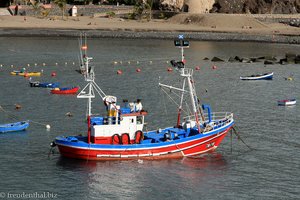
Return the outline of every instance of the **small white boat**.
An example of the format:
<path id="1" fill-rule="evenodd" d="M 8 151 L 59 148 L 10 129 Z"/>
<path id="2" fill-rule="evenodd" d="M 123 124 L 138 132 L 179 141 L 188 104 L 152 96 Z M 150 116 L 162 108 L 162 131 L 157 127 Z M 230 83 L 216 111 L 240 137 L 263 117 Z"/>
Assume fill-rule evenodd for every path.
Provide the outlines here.
<path id="1" fill-rule="evenodd" d="M 287 99 L 283 100 L 279 100 L 278 103 L 279 106 L 289 106 L 297 104 L 296 103 L 296 99 Z"/>
<path id="2" fill-rule="evenodd" d="M 270 73 L 260 74 L 248 76 L 240 77 L 240 80 L 272 80 L 273 78 L 273 72 Z"/>

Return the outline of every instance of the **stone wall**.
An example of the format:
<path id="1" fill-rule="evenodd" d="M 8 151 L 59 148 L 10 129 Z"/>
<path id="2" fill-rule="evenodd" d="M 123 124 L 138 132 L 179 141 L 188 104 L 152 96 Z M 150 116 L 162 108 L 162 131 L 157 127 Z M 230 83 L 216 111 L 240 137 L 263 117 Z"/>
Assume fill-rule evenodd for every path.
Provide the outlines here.
<path id="1" fill-rule="evenodd" d="M 88 5 L 76 5 L 77 9 L 77 15 L 80 16 L 93 16 L 99 13 L 115 12 L 116 13 L 128 10 L 132 10 L 132 6 L 114 6 Z M 22 5 L 19 9 L 18 11 L 18 15 L 39 16 L 45 16 L 42 14 L 46 12 L 49 14 L 46 16 L 61 16 L 62 12 L 60 8 L 54 4 L 51 4 L 51 6 L 42 6 L 38 8 L 40 9 L 35 9 L 31 6 Z M 67 16 L 71 16 L 71 12 L 73 5 L 68 5 L 67 4 L 66 9 L 64 14 Z M 12 8 L 12 13 L 14 13 L 14 11 Z M 47 8 L 42 8 L 45 7 Z"/>

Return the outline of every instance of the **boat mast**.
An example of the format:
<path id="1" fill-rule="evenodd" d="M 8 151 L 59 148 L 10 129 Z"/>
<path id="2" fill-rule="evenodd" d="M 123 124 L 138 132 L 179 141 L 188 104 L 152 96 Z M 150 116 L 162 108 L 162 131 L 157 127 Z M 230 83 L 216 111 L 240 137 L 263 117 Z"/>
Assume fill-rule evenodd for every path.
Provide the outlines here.
<path id="1" fill-rule="evenodd" d="M 193 70 L 188 68 L 185 68 L 184 49 L 185 48 L 189 48 L 189 42 L 188 40 L 184 40 L 184 36 L 183 35 L 179 35 L 178 39 L 174 40 L 174 42 L 175 46 L 181 48 L 181 58 L 182 66 L 178 66 L 178 69 L 180 69 L 181 76 L 184 77 L 185 77 L 183 81 L 183 86 L 181 96 L 180 104 L 178 110 L 177 123 L 177 127 L 179 127 L 180 123 L 180 119 L 182 108 L 184 94 L 184 90 L 186 81 L 187 78 L 188 88 L 189 86 L 189 92 L 191 100 L 192 105 L 193 113 L 195 116 L 195 118 L 199 133 L 201 132 L 199 119 L 198 116 L 198 112 L 197 108 L 199 107 L 198 103 L 198 99 L 196 93 L 194 85 L 192 78 Z"/>
<path id="2" fill-rule="evenodd" d="M 92 98 L 95 98 L 95 93 L 99 93 L 97 94 L 102 98 L 100 99 L 104 99 L 106 95 L 102 90 L 97 84 L 95 81 L 94 67 L 92 66 L 91 68 L 89 65 L 90 61 L 94 58 L 90 57 L 89 58 L 86 53 L 85 55 L 84 63 L 86 70 L 86 72 L 84 76 L 87 83 L 87 85 L 81 90 L 77 96 L 77 98 L 86 98 L 88 99 L 87 106 L 87 114 L 86 112 L 88 123 L 88 143 L 90 143 L 90 119 L 92 115 L 91 109 L 92 107 Z M 82 54 L 82 50 L 83 50 L 87 53 L 86 34 L 85 36 L 85 41 L 82 47 L 81 48 L 81 56 Z"/>
<path id="3" fill-rule="evenodd" d="M 185 64 L 184 53 L 184 48 L 189 48 L 189 42 L 186 40 L 184 40 L 184 36 L 183 35 L 179 35 L 178 39 L 174 40 L 174 45 L 179 48 L 181 49 L 181 61 L 183 64 L 183 65 Z M 186 80 L 184 78 L 183 82 L 182 91 L 181 95 L 180 104 L 178 108 L 177 125 L 178 128 L 180 125 L 180 121 L 182 109 L 182 107 L 185 89 L 185 84 Z"/>

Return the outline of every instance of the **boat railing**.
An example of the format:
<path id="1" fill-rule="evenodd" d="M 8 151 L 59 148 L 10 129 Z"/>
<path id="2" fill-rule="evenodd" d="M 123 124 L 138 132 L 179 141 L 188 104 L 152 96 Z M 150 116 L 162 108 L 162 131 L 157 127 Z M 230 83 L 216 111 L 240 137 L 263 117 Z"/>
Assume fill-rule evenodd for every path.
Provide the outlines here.
<path id="1" fill-rule="evenodd" d="M 181 71 L 182 69 L 181 74 L 181 76 L 188 77 L 192 76 L 193 72 L 193 69 L 187 68 L 182 68 Z"/>
<path id="2" fill-rule="evenodd" d="M 233 119 L 233 113 L 229 112 L 212 112 L 211 115 L 211 121 L 219 121 L 221 120 L 225 122 L 231 122 Z M 200 119 L 200 123 L 208 123 L 209 121 L 209 117 L 208 113 L 204 113 L 201 117 L 201 115 L 198 116 L 198 119 Z M 188 120 L 195 121 L 195 115 L 189 115 L 191 116 L 184 117 L 183 120 L 188 121 Z"/>

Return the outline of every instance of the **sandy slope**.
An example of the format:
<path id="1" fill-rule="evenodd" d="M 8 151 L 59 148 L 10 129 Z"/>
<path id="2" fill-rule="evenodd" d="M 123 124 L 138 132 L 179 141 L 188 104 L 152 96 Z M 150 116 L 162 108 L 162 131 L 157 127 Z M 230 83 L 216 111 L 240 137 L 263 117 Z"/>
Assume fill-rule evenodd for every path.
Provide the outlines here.
<path id="1" fill-rule="evenodd" d="M 50 19 L 44 19 L 27 16 L 26 17 L 20 16 L 0 16 L 0 28 L 5 29 L 14 28 L 29 29 L 33 28 L 52 29 L 80 29 L 111 30 L 115 31 L 119 30 L 138 31 L 172 31 L 176 32 L 185 31 L 192 31 L 201 32 L 205 31 L 214 32 L 244 33 L 255 34 L 272 34 L 295 35 L 300 35 L 300 28 L 293 27 L 278 23 L 263 23 L 257 20 L 253 16 L 243 15 L 215 14 L 204 14 L 194 15 L 180 14 L 168 20 L 153 20 L 150 22 L 145 22 L 130 20 L 125 20 L 118 18 L 90 17 L 86 16 L 76 17 L 69 17 L 62 20 L 60 16 Z"/>

